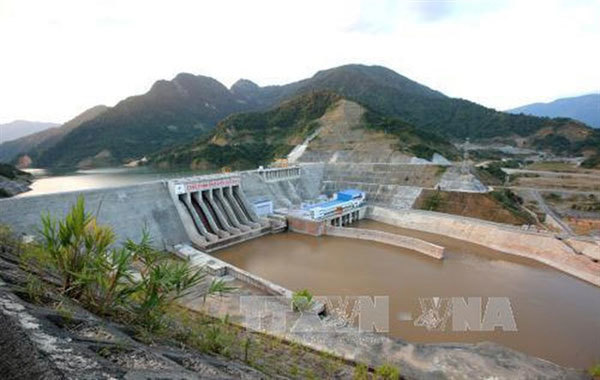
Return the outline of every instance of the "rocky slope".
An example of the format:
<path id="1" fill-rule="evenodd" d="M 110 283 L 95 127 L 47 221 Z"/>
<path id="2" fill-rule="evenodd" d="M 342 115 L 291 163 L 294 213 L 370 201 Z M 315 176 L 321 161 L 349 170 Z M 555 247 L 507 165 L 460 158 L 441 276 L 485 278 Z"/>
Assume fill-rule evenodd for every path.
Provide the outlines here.
<path id="1" fill-rule="evenodd" d="M 10 197 L 30 190 L 29 186 L 32 181 L 32 176 L 28 173 L 22 171 L 9 164 L 4 164 L 0 163 L 0 198 Z"/>

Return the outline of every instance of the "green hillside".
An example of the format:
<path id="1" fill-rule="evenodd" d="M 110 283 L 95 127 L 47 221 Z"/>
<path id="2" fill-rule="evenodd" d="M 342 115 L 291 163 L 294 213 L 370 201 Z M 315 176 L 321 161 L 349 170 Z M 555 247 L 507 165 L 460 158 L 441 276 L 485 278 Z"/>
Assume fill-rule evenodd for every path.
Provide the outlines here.
<path id="1" fill-rule="evenodd" d="M 265 112 L 253 112 L 233 115 L 220 122 L 212 133 L 191 144 L 166 150 L 152 157 L 151 161 L 157 165 L 168 166 L 186 166 L 208 168 L 217 168 L 228 167 L 237 169 L 254 167 L 270 163 L 274 158 L 285 156 L 298 143 L 313 132 L 318 125 L 314 120 L 322 116 L 340 97 L 332 92 L 320 92 L 304 95 L 286 102 L 275 109 Z"/>
<path id="2" fill-rule="evenodd" d="M 190 144 L 165 150 L 151 157 L 151 162 L 156 165 L 165 167 L 180 166 L 189 166 L 193 168 L 212 169 L 222 168 L 239 169 L 251 168 L 271 163 L 275 158 L 284 158 L 297 145 L 301 143 L 321 126 L 318 119 L 335 107 L 342 98 L 331 91 L 320 91 L 302 95 L 285 102 L 280 106 L 270 111 L 245 113 L 233 115 L 220 122 L 212 133 Z M 389 140 L 395 141 L 395 150 L 428 159 L 436 152 L 450 158 L 456 158 L 458 153 L 455 147 L 444 138 L 433 133 L 421 130 L 397 118 L 386 117 L 374 112 L 366 110 L 358 127 L 367 131 L 384 132 Z"/>
<path id="3" fill-rule="evenodd" d="M 86 122 L 63 138 L 58 144 L 40 155 L 39 162 L 41 166 L 94 166 L 99 159 L 106 164 L 117 164 L 132 159 L 136 159 L 165 147 L 179 144 L 190 140 L 213 128 L 218 121 L 233 113 L 249 108 L 248 104 L 238 102 L 231 92 L 219 82 L 211 78 L 180 73 L 173 81 L 157 81 L 148 93 L 126 99 L 96 118 Z"/>

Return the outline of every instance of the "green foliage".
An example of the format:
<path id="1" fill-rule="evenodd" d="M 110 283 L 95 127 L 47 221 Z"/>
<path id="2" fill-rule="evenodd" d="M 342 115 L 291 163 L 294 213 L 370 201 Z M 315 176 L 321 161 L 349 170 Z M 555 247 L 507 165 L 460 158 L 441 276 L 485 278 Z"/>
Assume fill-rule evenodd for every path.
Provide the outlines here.
<path id="1" fill-rule="evenodd" d="M 375 369 L 375 377 L 376 379 L 387 380 L 397 380 L 401 377 L 400 376 L 399 370 L 395 367 L 390 365 L 385 364 L 380 366 Z"/>
<path id="2" fill-rule="evenodd" d="M 532 145 L 536 148 L 542 150 L 549 150 L 561 154 L 565 154 L 569 153 L 572 145 L 570 140 L 563 136 L 556 134 L 552 133 L 547 135 L 542 138 L 535 139 Z"/>
<path id="3" fill-rule="evenodd" d="M 363 119 L 366 128 L 384 132 L 392 135 L 396 137 L 398 142 L 398 149 L 414 155 L 417 157 L 430 160 L 435 153 L 440 154 L 450 159 L 456 159 L 458 156 L 458 151 L 449 141 L 437 134 L 423 129 L 417 128 L 410 124 L 398 118 L 392 117 L 386 117 L 371 111 L 364 113 Z"/>
<path id="4" fill-rule="evenodd" d="M 227 356 L 231 355 L 231 349 L 236 339 L 236 337 L 228 327 L 228 319 L 226 316 L 224 319 L 216 323 L 212 323 L 209 327 L 202 332 L 200 343 L 200 348 L 205 351 L 219 354 Z"/>
<path id="5" fill-rule="evenodd" d="M 535 221 L 531 215 L 522 209 L 523 199 L 509 189 L 501 189 L 490 192 L 491 196 L 497 201 L 502 204 L 502 206 L 516 216 L 531 223 L 535 223 Z"/>
<path id="6" fill-rule="evenodd" d="M 590 375 L 591 376 L 595 378 L 600 378 L 600 363 L 598 363 L 589 368 L 588 372 Z"/>
<path id="7" fill-rule="evenodd" d="M 487 164 L 486 166 L 477 168 L 478 173 L 482 178 L 485 183 L 492 184 L 503 184 L 507 178 L 507 174 L 502 170 L 503 164 L 501 161 L 495 161 Z"/>
<path id="8" fill-rule="evenodd" d="M 86 270 L 78 276 L 78 283 L 82 285 L 85 290 L 83 296 L 90 307 L 101 314 L 105 314 L 109 310 L 114 310 L 117 306 L 125 305 L 130 295 L 136 291 L 134 284 L 133 273 L 130 268 L 134 259 L 134 253 L 125 249 L 113 249 L 103 254 L 93 256 L 86 266 Z"/>
<path id="9" fill-rule="evenodd" d="M 325 91 L 306 94 L 283 103 L 278 107 L 270 111 L 242 113 L 233 115 L 220 122 L 211 134 L 197 140 L 194 143 L 161 152 L 151 157 L 152 162 L 165 163 L 171 166 L 189 165 L 193 162 L 200 162 L 215 168 L 228 167 L 236 169 L 241 169 L 270 164 L 275 158 L 286 156 L 294 147 L 289 141 L 305 139 L 319 127 L 316 120 L 324 114 L 329 107 L 339 99 L 338 95 Z"/>
<path id="10" fill-rule="evenodd" d="M 600 168 L 600 154 L 596 154 L 596 155 L 590 157 L 585 160 L 581 163 L 581 167 L 590 169 L 599 168 Z"/>
<path id="11" fill-rule="evenodd" d="M 63 280 L 63 291 L 70 295 L 79 296 L 84 286 L 85 279 L 93 268 L 93 264 L 101 256 L 106 255 L 109 247 L 115 240 L 115 235 L 110 228 L 97 225 L 94 217 L 85 211 L 84 201 L 83 197 L 79 197 L 76 203 L 63 220 L 57 220 L 48 214 L 42 216 L 42 228 L 41 233 L 44 240 L 43 247 L 50 255 Z"/>
<path id="12" fill-rule="evenodd" d="M 129 239 L 122 248 L 112 248 L 115 238 L 114 232 L 107 226 L 98 226 L 94 217 L 85 211 L 84 199 L 80 197 L 63 220 L 57 220 L 47 214 L 42 217 L 42 254 L 35 250 L 31 257 L 39 264 L 47 260 L 51 268 L 56 270 L 62 281 L 62 290 L 66 295 L 76 298 L 92 309 L 102 314 L 111 314 L 119 311 L 129 313 L 137 323 L 148 331 L 155 331 L 164 326 L 164 313 L 178 299 L 188 294 L 191 288 L 204 281 L 205 275 L 202 270 L 192 268 L 189 263 L 171 260 L 169 255 L 153 248 L 151 237 L 144 228 L 139 244 Z M 212 283 L 208 290 L 210 294 L 224 294 L 234 289 L 217 281 Z M 134 262 L 140 263 L 139 276 L 135 276 L 132 269 Z"/>
<path id="13" fill-rule="evenodd" d="M 295 291 L 292 296 L 292 303 L 294 310 L 300 311 L 304 311 L 309 310 L 313 303 L 313 297 L 311 293 L 306 289 Z"/>
<path id="14" fill-rule="evenodd" d="M 368 380 L 369 378 L 368 372 L 368 368 L 365 364 L 361 363 L 359 363 L 355 366 L 353 376 L 353 380 Z"/>
<path id="15" fill-rule="evenodd" d="M 222 279 L 218 278 L 214 278 L 211 282 L 209 286 L 208 290 L 203 296 L 203 302 L 205 302 L 208 295 L 217 295 L 222 296 L 226 294 L 230 293 L 236 290 L 236 287 L 227 285 L 227 283 Z"/>
<path id="16" fill-rule="evenodd" d="M 437 211 L 439 208 L 441 204 L 442 200 L 440 191 L 439 190 L 425 199 L 423 204 L 422 209 L 430 211 Z"/>
<path id="17" fill-rule="evenodd" d="M 27 295 L 30 301 L 34 303 L 39 303 L 43 297 L 45 293 L 45 289 L 44 285 L 40 279 L 34 275 L 30 274 L 27 276 L 26 291 Z"/>
<path id="18" fill-rule="evenodd" d="M 134 281 L 133 287 L 127 290 L 128 294 L 132 294 L 137 302 L 133 307 L 138 322 L 149 331 L 155 331 L 163 326 L 163 316 L 168 307 L 172 305 L 174 301 L 189 294 L 189 289 L 203 282 L 206 276 L 203 271 L 194 269 L 186 262 L 177 262 L 170 260 L 167 255 L 152 248 L 152 241 L 148 232 L 144 229 L 141 241 L 137 243 L 129 239 L 125 245 L 127 251 L 143 264 L 139 272 L 140 276 L 139 280 Z"/>

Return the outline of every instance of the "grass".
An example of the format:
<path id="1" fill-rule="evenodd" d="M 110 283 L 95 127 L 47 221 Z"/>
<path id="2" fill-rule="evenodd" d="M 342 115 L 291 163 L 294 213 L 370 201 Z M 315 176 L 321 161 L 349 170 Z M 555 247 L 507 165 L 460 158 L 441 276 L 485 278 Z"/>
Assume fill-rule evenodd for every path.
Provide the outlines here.
<path id="1" fill-rule="evenodd" d="M 430 211 L 438 211 L 440 207 L 442 201 L 441 196 L 439 191 L 436 191 L 436 192 L 432 194 L 426 198 L 425 199 L 422 206 L 422 209 Z"/>
<path id="2" fill-rule="evenodd" d="M 550 171 L 559 172 L 578 172 L 577 167 L 573 164 L 563 162 L 559 161 L 539 161 L 541 162 L 536 162 L 529 165 L 524 168 L 530 170 Z"/>
<path id="3" fill-rule="evenodd" d="M 375 373 L 375 379 L 388 380 L 397 380 L 401 377 L 400 376 L 399 370 L 395 367 L 387 364 L 385 364 L 376 368 Z"/>

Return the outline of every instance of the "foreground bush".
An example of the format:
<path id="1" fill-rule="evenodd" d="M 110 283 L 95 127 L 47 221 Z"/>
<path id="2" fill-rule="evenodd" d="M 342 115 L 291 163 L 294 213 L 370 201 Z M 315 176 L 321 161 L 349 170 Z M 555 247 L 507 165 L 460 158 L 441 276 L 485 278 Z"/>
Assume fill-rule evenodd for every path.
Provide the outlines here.
<path id="1" fill-rule="evenodd" d="M 189 263 L 172 260 L 170 254 L 154 249 L 150 235 L 145 230 L 139 243 L 129 240 L 121 247 L 115 247 L 115 234 L 109 226 L 101 226 L 97 224 L 96 218 L 85 210 L 84 198 L 80 197 L 63 220 L 57 220 L 48 214 L 43 216 L 41 233 L 43 240 L 37 262 L 49 263 L 49 268 L 55 271 L 62 283 L 62 292 L 69 297 L 75 298 L 94 311 L 103 314 L 125 313 L 149 331 L 154 331 L 162 326 L 163 316 L 168 307 L 178 299 L 188 294 L 190 289 L 204 281 L 206 276 L 202 270 L 192 268 Z M 231 290 L 231 288 L 210 286 L 207 291 L 223 293 Z M 140 270 L 133 270 L 135 264 Z"/>

